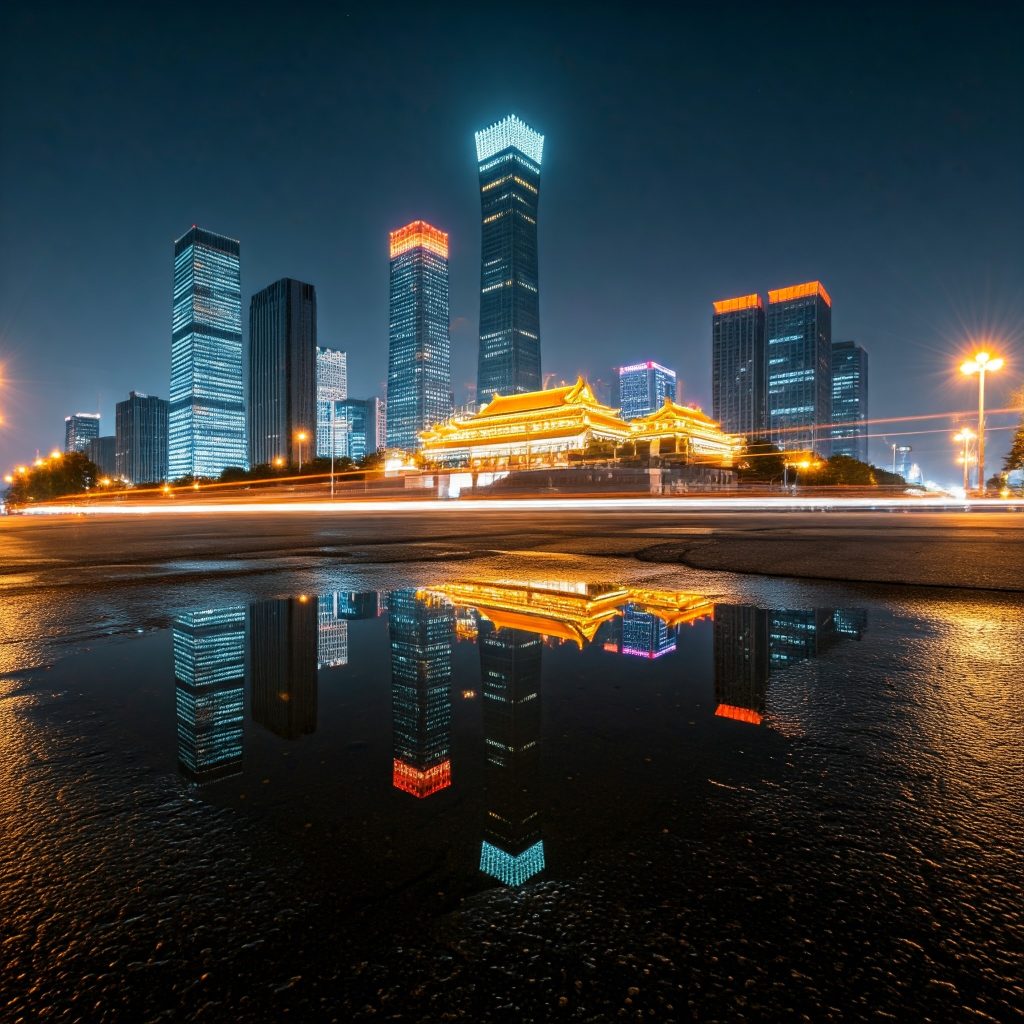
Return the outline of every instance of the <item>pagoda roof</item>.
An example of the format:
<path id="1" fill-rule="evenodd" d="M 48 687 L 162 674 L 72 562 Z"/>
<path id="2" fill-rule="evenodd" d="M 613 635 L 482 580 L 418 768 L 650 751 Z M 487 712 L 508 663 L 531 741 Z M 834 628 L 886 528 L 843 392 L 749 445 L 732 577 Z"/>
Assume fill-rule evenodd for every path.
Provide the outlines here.
<path id="1" fill-rule="evenodd" d="M 496 394 L 472 419 L 560 408 L 569 405 L 583 405 L 611 411 L 610 407 L 604 405 L 598 401 L 589 385 L 581 376 L 574 384 L 551 389 L 505 396 Z"/>
<path id="2" fill-rule="evenodd" d="M 700 409 L 695 407 L 678 405 L 672 398 L 666 396 L 663 404 L 660 408 L 649 414 L 632 421 L 636 424 L 650 423 L 665 420 L 672 420 L 685 419 L 696 420 L 708 425 L 718 428 L 718 423 Z"/>

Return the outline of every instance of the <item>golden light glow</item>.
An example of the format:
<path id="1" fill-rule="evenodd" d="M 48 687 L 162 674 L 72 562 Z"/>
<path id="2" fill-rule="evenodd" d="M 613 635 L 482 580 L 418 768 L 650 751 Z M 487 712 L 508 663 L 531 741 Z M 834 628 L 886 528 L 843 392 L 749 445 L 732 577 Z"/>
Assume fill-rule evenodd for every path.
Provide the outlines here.
<path id="1" fill-rule="evenodd" d="M 763 720 L 763 716 L 756 711 L 741 707 L 725 704 L 719 704 L 716 709 L 715 716 L 756 725 L 760 725 Z"/>
<path id="2" fill-rule="evenodd" d="M 13 474 L 6 474 L 4 477 L 4 481 L 9 484 L 14 482 L 14 478 Z"/>
<path id="3" fill-rule="evenodd" d="M 279 467 L 284 466 L 284 458 L 280 456 L 276 456 L 273 461 L 274 466 Z"/>
<path id="4" fill-rule="evenodd" d="M 769 304 L 789 301 L 801 298 L 819 296 L 831 307 L 831 298 L 819 280 L 779 289 L 769 290 Z"/>
<path id="5" fill-rule="evenodd" d="M 27 467 L 23 465 L 19 465 L 16 469 L 16 473 L 19 475 L 27 475 L 28 471 Z"/>
<path id="6" fill-rule="evenodd" d="M 396 758 L 393 761 L 393 786 L 418 798 L 423 799 L 451 785 L 451 763 L 449 759 L 435 766 L 424 769 L 418 769 Z"/>
<path id="7" fill-rule="evenodd" d="M 444 258 L 448 259 L 448 234 L 435 228 L 425 221 L 419 220 L 389 233 L 391 259 L 413 248 L 423 248 Z"/>
<path id="8" fill-rule="evenodd" d="M 296 439 L 300 442 L 304 442 L 308 440 L 309 436 L 308 432 L 304 430 L 301 430 L 296 433 Z"/>
<path id="9" fill-rule="evenodd" d="M 63 453 L 56 449 L 53 449 L 50 454 L 50 459 L 57 460 L 61 459 Z"/>
<path id="10" fill-rule="evenodd" d="M 1005 361 L 1000 357 L 995 357 L 983 350 L 978 352 L 970 359 L 961 364 L 960 371 L 966 375 L 971 375 L 976 373 L 997 371 L 1003 367 Z"/>
<path id="11" fill-rule="evenodd" d="M 717 314 L 733 312 L 751 308 L 761 308 L 763 305 L 760 294 L 752 294 L 713 302 L 714 312 Z"/>

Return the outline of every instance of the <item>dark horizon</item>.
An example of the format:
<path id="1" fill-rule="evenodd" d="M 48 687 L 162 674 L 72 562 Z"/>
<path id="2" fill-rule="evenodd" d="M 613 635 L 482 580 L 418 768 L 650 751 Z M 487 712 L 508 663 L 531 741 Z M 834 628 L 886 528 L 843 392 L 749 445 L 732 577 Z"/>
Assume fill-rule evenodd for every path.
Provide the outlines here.
<path id="1" fill-rule="evenodd" d="M 100 408 L 103 434 L 113 433 L 113 405 L 135 390 L 168 398 L 172 246 L 193 223 L 240 240 L 245 341 L 249 297 L 280 277 L 294 277 L 317 287 L 320 344 L 348 351 L 350 396 L 380 395 L 387 370 L 388 231 L 421 217 L 449 233 L 453 380 L 457 405 L 476 376 L 480 229 L 474 132 L 513 112 L 545 135 L 539 226 L 542 367 L 559 378 L 607 379 L 610 366 L 652 358 L 679 372 L 681 399 L 710 409 L 711 303 L 716 299 L 820 279 L 833 297 L 833 340 L 854 339 L 869 352 L 871 419 L 974 409 L 977 389 L 956 372 L 971 339 L 994 338 L 1009 366 L 989 381 L 989 408 L 1004 407 L 1024 375 L 1024 259 L 1022 18 L 1016 10 L 981 8 L 966 21 L 958 8 L 871 7 L 825 15 L 808 4 L 780 11 L 738 4 L 665 18 L 660 10 L 601 5 L 587 14 L 524 7 L 521 22 L 398 8 L 392 18 L 300 7 L 287 22 L 250 7 L 245 19 L 206 9 L 185 50 L 180 43 L 189 12 L 155 12 L 143 25 L 69 6 L 10 11 L 3 66 L 0 295 L 0 465 L 3 469 L 60 443 L 64 415 Z M 943 420 L 926 420 L 910 441 L 928 477 L 954 481 L 953 447 Z M 1017 416 L 991 417 L 988 466 L 998 469 Z M 887 464 L 880 434 L 868 457 Z"/>

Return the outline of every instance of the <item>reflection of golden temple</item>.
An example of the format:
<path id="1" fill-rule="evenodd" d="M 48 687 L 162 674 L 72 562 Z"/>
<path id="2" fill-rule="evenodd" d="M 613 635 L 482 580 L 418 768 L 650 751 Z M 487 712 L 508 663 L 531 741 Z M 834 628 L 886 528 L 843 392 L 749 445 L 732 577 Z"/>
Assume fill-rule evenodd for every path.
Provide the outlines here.
<path id="1" fill-rule="evenodd" d="M 419 769 L 397 758 L 393 758 L 393 787 L 421 799 L 423 799 L 451 785 L 451 761 L 447 760 L 426 769 Z"/>
<path id="2" fill-rule="evenodd" d="M 678 457 L 685 461 L 731 468 L 740 440 L 719 430 L 718 424 L 698 409 L 681 406 L 670 400 L 652 414 L 630 422 L 621 419 L 616 410 L 599 402 L 588 384 L 581 376 L 574 385 L 508 396 L 497 395 L 475 414 L 435 425 L 420 435 L 422 455 L 430 462 L 497 468 L 567 465 L 569 453 L 583 452 L 593 443 L 603 443 L 611 450 L 628 442 L 651 442 L 651 454 Z"/>
<path id="3" fill-rule="evenodd" d="M 691 593 L 629 588 L 612 584 L 553 581 L 526 582 L 520 581 L 461 581 L 429 587 L 417 594 L 423 597 L 444 598 L 458 608 L 470 607 L 499 628 L 517 629 L 551 638 L 573 641 L 581 649 L 592 640 L 601 624 L 620 615 L 625 605 L 632 604 L 640 611 L 652 613 L 672 628 L 713 614 L 713 603 L 705 597 Z"/>

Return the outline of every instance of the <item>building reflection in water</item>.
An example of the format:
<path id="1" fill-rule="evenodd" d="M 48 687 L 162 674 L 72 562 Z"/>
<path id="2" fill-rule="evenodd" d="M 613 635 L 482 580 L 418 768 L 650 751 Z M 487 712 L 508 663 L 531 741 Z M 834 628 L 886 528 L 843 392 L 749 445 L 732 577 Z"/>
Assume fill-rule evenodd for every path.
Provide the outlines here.
<path id="1" fill-rule="evenodd" d="M 454 608 L 442 598 L 408 589 L 391 592 L 389 599 L 389 630 L 391 653 L 393 733 L 393 786 L 422 800 L 451 785 L 452 663 L 455 623 Z"/>
<path id="2" fill-rule="evenodd" d="M 348 664 L 348 620 L 340 613 L 339 600 L 340 594 L 335 592 L 320 595 L 318 599 L 317 667 L 339 667 Z"/>
<path id="3" fill-rule="evenodd" d="M 293 598 L 255 602 L 249 606 L 249 661 L 251 677 L 252 715 L 254 720 L 282 738 L 293 739 L 315 732 L 317 720 L 317 674 L 318 602 L 305 595 Z"/>
<path id="4" fill-rule="evenodd" d="M 201 783 L 237 774 L 241 771 L 243 747 L 246 611 L 244 606 L 193 611 L 175 619 L 172 631 L 179 766 L 186 777 Z"/>
<path id="5" fill-rule="evenodd" d="M 757 725 L 763 721 L 770 677 L 780 671 L 823 654 L 844 637 L 859 639 L 867 626 L 867 612 L 860 609 L 767 610 L 747 605 L 720 604 L 715 605 L 714 648 L 716 715 Z"/>

